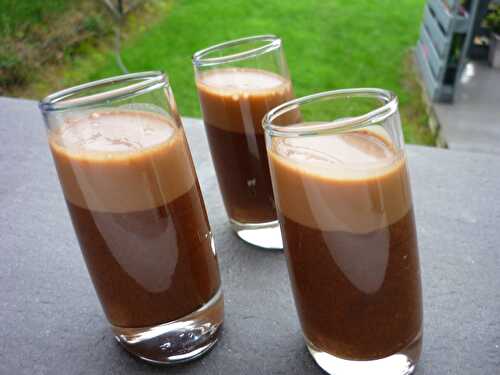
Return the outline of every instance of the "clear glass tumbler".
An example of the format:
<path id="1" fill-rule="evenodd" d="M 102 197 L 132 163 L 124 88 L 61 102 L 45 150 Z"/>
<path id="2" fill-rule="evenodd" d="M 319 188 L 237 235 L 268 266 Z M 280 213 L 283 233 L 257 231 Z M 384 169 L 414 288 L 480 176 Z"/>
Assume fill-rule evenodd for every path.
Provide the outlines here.
<path id="1" fill-rule="evenodd" d="M 264 133 L 261 125 L 262 117 L 272 108 L 293 98 L 292 87 L 283 51 L 281 39 L 272 35 L 251 37 L 230 41 L 210 47 L 195 53 L 193 57 L 197 88 L 210 149 L 226 210 L 233 229 L 241 239 L 256 246 L 264 248 L 283 248 L 276 213 L 269 172 Z"/>
<path id="2" fill-rule="evenodd" d="M 422 302 L 419 258 L 412 200 L 397 99 L 392 93 L 379 89 L 346 89 L 315 94 L 288 102 L 271 110 L 263 119 L 274 191 L 295 302 L 307 346 L 315 361 L 328 373 L 338 375 L 398 375 L 411 373 L 420 356 L 422 335 Z"/>
<path id="3" fill-rule="evenodd" d="M 166 77 L 162 72 L 146 72 L 115 77 L 85 84 L 61 91 L 47 97 L 39 104 L 47 126 L 49 144 L 76 234 L 97 294 L 117 340 L 131 353 L 147 361 L 157 363 L 171 363 L 189 360 L 204 353 L 216 343 L 218 331 L 223 321 L 223 300 L 213 239 L 194 167 L 174 98 Z"/>

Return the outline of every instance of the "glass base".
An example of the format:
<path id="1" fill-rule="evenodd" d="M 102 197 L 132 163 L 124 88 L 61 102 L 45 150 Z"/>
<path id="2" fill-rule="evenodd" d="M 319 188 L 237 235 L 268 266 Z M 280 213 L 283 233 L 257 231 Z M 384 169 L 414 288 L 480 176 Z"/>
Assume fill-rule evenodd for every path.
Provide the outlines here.
<path id="1" fill-rule="evenodd" d="M 373 360 L 365 360 L 361 361 L 343 359 L 317 349 L 317 348 L 306 339 L 306 345 L 316 363 L 325 371 L 329 374 L 336 375 L 408 375 L 413 373 L 417 362 L 420 356 L 421 348 L 421 334 L 415 340 L 404 349 L 397 353 L 381 359 Z"/>
<path id="2" fill-rule="evenodd" d="M 261 248 L 283 250 L 283 245 L 279 223 L 277 220 L 269 222 L 256 224 L 252 223 L 241 223 L 230 218 L 230 223 L 233 229 L 239 238 L 248 243 Z"/>
<path id="3" fill-rule="evenodd" d="M 212 299 L 198 310 L 186 316 L 171 322 L 151 327 L 133 328 L 127 328 L 112 326 L 117 341 L 130 353 L 148 362 L 158 364 L 171 364 L 189 361 L 204 354 L 214 346 L 218 339 L 218 333 L 223 321 L 223 313 L 224 307 L 222 291 L 219 289 Z"/>

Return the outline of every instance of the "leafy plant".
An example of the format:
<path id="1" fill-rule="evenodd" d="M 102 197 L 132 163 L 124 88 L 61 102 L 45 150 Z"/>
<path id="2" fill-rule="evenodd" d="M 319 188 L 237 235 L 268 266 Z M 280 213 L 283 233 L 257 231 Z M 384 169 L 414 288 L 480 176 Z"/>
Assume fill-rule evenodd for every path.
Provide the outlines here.
<path id="1" fill-rule="evenodd" d="M 485 17 L 486 25 L 490 28 L 492 32 L 498 35 L 500 35 L 500 5 L 495 5 L 491 10 L 489 14 Z"/>
<path id="2" fill-rule="evenodd" d="M 82 25 L 84 30 L 85 30 L 92 33 L 97 34 L 106 32 L 108 27 L 107 28 L 106 22 L 103 17 L 99 14 L 94 14 L 96 15 L 91 15 L 86 17 L 83 21 Z"/>
<path id="3" fill-rule="evenodd" d="M 81 54 L 90 46 L 94 46 L 101 38 L 105 37 L 112 31 L 112 27 L 109 23 L 109 15 L 103 6 L 96 7 L 95 0 L 35 0 L 29 1 L 7 0 L 0 0 L 0 9 L 8 11 L 0 15 L 0 95 L 11 95 L 16 88 L 20 88 L 28 84 L 39 75 L 45 68 L 66 62 L 70 62 Z M 49 4 L 46 8 L 45 3 Z"/>
<path id="4" fill-rule="evenodd" d="M 24 67 L 22 59 L 17 55 L 15 50 L 5 45 L 0 45 L 0 95 L 4 94 L 4 88 L 14 84 L 21 84 L 25 82 L 28 78 L 29 74 L 28 70 Z"/>

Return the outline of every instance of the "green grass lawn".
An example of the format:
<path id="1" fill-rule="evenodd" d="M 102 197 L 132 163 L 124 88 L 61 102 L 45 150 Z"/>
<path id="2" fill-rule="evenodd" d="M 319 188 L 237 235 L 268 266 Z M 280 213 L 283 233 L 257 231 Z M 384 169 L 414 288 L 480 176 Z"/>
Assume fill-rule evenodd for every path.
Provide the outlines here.
<path id="1" fill-rule="evenodd" d="M 381 87 L 395 91 L 399 97 L 402 110 L 406 141 L 413 143 L 433 144 L 434 139 L 425 125 L 426 117 L 420 97 L 420 91 L 405 67 L 409 49 L 417 42 L 424 0 L 379 1 L 365 0 L 296 0 L 292 1 L 272 0 L 234 0 L 230 1 L 210 0 L 174 0 L 161 17 L 143 32 L 132 33 L 132 37 L 124 43 L 123 60 L 130 71 L 163 69 L 168 73 L 181 114 L 185 116 L 201 116 L 194 83 L 191 56 L 197 50 L 229 39 L 258 34 L 272 33 L 283 37 L 285 52 L 297 96 L 330 89 L 350 87 Z M 58 78 L 57 86 L 66 86 L 113 75 L 120 74 L 112 53 L 90 52 L 65 68 L 63 77 Z"/>

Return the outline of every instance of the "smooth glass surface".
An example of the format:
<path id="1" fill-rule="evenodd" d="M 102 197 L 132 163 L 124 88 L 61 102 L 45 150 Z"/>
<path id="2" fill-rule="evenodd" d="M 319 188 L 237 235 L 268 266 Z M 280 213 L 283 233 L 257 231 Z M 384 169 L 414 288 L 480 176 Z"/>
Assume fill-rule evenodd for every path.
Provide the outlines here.
<path id="1" fill-rule="evenodd" d="M 262 248 L 282 248 L 269 172 L 264 133 L 261 124 L 263 115 L 272 108 L 294 97 L 280 38 L 270 35 L 239 39 L 223 43 L 195 53 L 193 59 L 197 87 L 207 136 L 219 184 L 227 213 L 232 227 L 237 235 L 245 241 Z"/>
<path id="2" fill-rule="evenodd" d="M 217 341 L 217 333 L 223 319 L 223 305 L 217 260 L 212 236 L 203 200 L 182 125 L 166 78 L 161 72 L 147 72 L 116 77 L 79 86 L 49 96 L 40 105 L 46 121 L 49 144 L 72 221 L 86 264 L 102 306 L 119 342 L 130 352 L 145 360 L 156 363 L 171 363 L 189 360 L 207 351 Z"/>
<path id="3" fill-rule="evenodd" d="M 352 89 L 322 93 L 298 99 L 277 107 L 265 116 L 263 123 L 265 129 L 272 179 L 294 298 L 307 345 L 316 362 L 328 373 L 339 375 L 350 374 L 410 374 L 420 355 L 422 328 L 422 303 L 419 260 L 411 191 L 396 97 L 389 92 L 377 89 Z"/>

